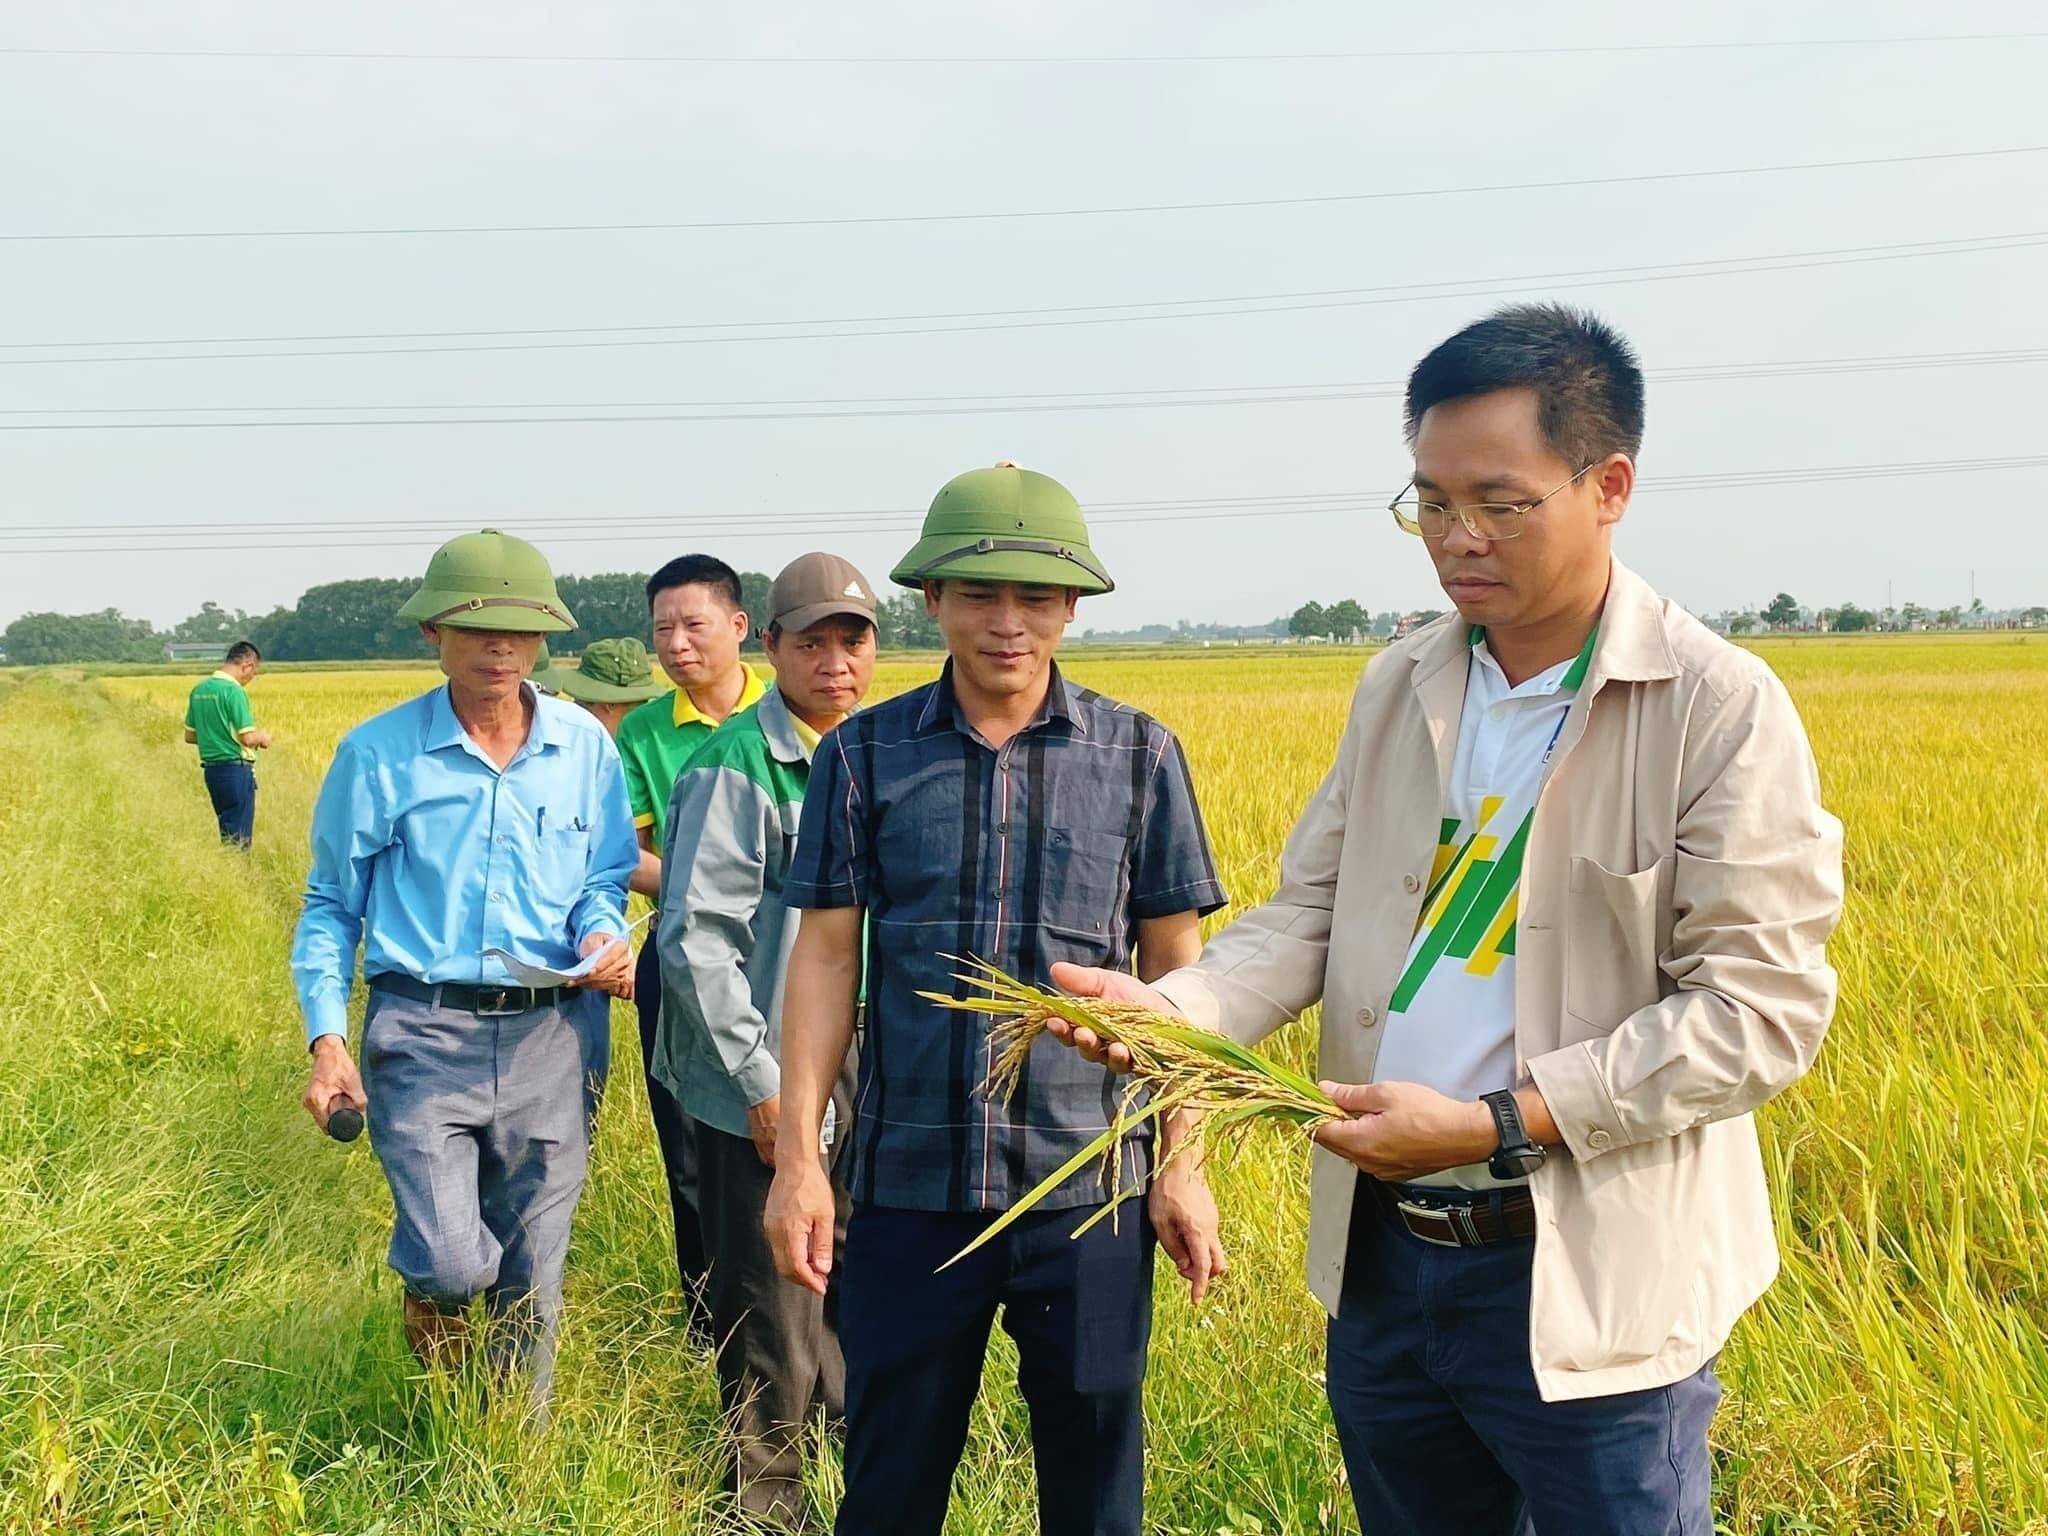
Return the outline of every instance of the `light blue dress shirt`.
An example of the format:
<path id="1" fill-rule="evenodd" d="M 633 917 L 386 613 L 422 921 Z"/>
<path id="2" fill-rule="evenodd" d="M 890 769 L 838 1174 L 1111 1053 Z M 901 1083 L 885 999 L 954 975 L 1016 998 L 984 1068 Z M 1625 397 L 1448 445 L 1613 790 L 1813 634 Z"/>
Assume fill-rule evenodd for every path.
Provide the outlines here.
<path id="1" fill-rule="evenodd" d="M 580 943 L 593 933 L 623 933 L 626 885 L 638 862 L 638 848 L 619 755 L 600 722 L 579 707 L 527 691 L 535 707 L 528 741 L 501 772 L 459 725 L 445 686 L 374 717 L 342 738 L 311 818 L 312 861 L 291 966 L 310 1041 L 326 1033 L 347 1034 L 346 1009 L 359 939 L 364 944 L 364 975 L 398 971 L 426 983 L 510 984 L 504 965 L 483 959 L 486 948 L 501 948 L 523 962 L 561 969 L 575 964 Z"/>

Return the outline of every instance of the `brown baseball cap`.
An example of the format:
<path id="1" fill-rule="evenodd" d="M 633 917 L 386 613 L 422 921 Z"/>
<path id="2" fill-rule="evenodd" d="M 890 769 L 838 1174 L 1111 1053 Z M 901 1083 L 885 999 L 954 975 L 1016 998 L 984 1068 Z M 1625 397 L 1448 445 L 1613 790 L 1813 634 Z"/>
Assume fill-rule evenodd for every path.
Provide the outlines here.
<path id="1" fill-rule="evenodd" d="M 797 557 L 778 574 L 771 588 L 768 623 L 785 631 L 801 631 L 824 619 L 836 616 L 858 617 L 873 625 L 876 619 L 876 601 L 872 585 L 850 561 L 830 553 L 814 552 Z"/>

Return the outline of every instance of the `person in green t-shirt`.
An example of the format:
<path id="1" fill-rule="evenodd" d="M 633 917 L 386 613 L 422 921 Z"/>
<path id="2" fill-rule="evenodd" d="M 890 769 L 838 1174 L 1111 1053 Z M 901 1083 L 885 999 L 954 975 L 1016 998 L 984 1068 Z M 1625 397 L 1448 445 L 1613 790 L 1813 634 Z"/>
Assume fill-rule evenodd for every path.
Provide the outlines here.
<path id="1" fill-rule="evenodd" d="M 728 564 L 709 555 L 688 554 L 665 563 L 646 583 L 655 658 L 676 689 L 632 710 L 615 734 L 643 855 L 631 889 L 658 898 L 661 884 L 660 852 L 673 784 L 690 756 L 727 717 L 758 703 L 765 691 L 762 679 L 739 656 L 750 629 L 738 576 Z M 694 1125 L 671 1091 L 652 1072 L 662 990 L 657 945 L 644 942 L 636 970 L 635 997 L 650 1106 L 669 1187 L 678 1270 L 693 1324 L 703 1321 L 702 1289 L 707 1259 L 698 1207 Z"/>
<path id="2" fill-rule="evenodd" d="M 185 713 L 183 739 L 197 746 L 203 777 L 224 843 L 246 850 L 252 841 L 256 790 L 253 766 L 255 752 L 271 746 L 271 733 L 256 727 L 246 688 L 260 669 L 261 653 L 253 643 L 242 639 L 229 647 L 222 667 L 192 689 Z"/>

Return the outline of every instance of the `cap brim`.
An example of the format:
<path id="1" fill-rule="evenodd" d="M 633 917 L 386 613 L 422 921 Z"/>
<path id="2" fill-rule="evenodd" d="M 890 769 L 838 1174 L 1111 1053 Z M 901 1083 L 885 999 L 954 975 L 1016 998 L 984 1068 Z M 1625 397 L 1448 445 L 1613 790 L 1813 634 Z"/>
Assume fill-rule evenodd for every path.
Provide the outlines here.
<path id="1" fill-rule="evenodd" d="M 786 632 L 799 632 L 829 618 L 846 617 L 862 620 L 872 626 L 876 624 L 876 615 L 873 609 L 849 599 L 834 599 L 802 606 L 775 617 L 770 621 Z"/>
<path id="2" fill-rule="evenodd" d="M 940 559 L 961 542 L 956 536 L 945 536 L 920 541 L 891 572 L 891 580 L 914 589 L 931 580 L 950 579 L 1002 582 L 1076 589 L 1084 595 L 1096 595 L 1114 590 L 1114 582 L 1106 577 L 1100 578 L 1078 563 L 1055 555 L 1025 550 L 959 553 L 934 568 L 926 569 L 927 562 Z"/>
<path id="3" fill-rule="evenodd" d="M 558 674 L 550 685 L 561 696 L 578 702 L 633 703 L 643 702 L 663 696 L 671 690 L 666 682 L 637 685 L 614 685 L 590 678 L 575 670 L 567 670 Z"/>

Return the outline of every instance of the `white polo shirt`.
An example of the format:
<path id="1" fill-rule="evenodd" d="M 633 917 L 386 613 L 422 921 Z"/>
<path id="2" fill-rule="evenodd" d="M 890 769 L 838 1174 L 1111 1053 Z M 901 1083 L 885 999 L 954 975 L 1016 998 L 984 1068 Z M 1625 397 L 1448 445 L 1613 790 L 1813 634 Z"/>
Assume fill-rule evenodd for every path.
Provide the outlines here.
<path id="1" fill-rule="evenodd" d="M 1544 773 L 1590 660 L 1592 639 L 1578 656 L 1512 687 L 1475 628 L 1466 691 L 1432 873 L 1403 971 L 1389 1004 L 1374 1080 L 1416 1082 L 1463 1101 L 1515 1085 L 1514 1011 L 1516 926 L 1524 849 Z M 1417 1181 L 1480 1189 L 1497 1185 L 1482 1162 Z"/>

